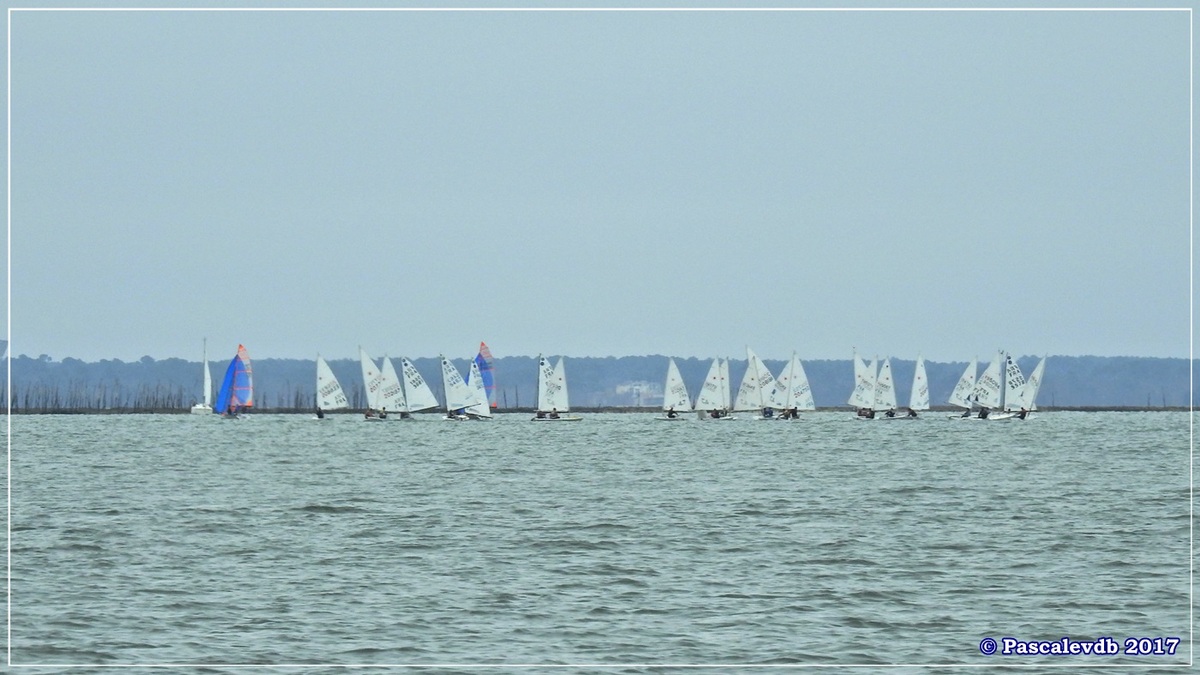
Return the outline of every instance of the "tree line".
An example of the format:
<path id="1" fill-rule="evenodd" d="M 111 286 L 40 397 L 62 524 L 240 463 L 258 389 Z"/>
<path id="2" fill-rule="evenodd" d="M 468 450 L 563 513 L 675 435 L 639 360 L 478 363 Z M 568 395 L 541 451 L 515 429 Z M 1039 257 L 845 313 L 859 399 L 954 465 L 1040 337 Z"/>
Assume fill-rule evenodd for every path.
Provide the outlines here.
<path id="1" fill-rule="evenodd" d="M 58 361 L 45 354 L 34 357 L 20 355 L 10 359 L 11 409 L 15 412 L 93 412 L 184 411 L 203 398 L 201 363 L 175 358 L 155 360 L 147 356 L 129 363 L 117 359 L 86 362 L 68 357 Z M 1197 363 L 1182 358 L 1050 356 L 1038 400 L 1039 407 L 1097 407 L 1176 408 L 1188 406 Z M 615 357 L 566 357 L 568 387 L 573 407 L 606 408 L 651 408 L 660 405 L 667 355 Z M 315 362 L 310 359 L 254 359 L 255 405 L 258 409 L 309 410 L 315 403 Z M 499 409 L 526 409 L 535 405 L 537 363 L 534 357 L 516 356 L 495 358 L 496 400 Z M 853 385 L 852 363 L 849 359 L 803 361 L 818 407 L 844 406 Z M 926 362 L 933 405 L 943 404 L 967 364 L 963 362 Z M 365 408 L 361 369 L 357 359 L 337 359 L 328 361 L 354 409 Z M 710 359 L 679 358 L 675 360 L 693 397 L 697 393 L 710 365 Z M 891 359 L 900 404 L 906 403 L 915 367 L 914 360 Z M 440 399 L 441 395 L 440 360 L 420 357 L 412 361 Z M 745 360 L 732 360 L 729 369 L 734 392 L 746 367 Z M 1039 357 L 1026 356 L 1016 359 L 1024 373 L 1031 373 Z M 228 364 L 213 362 L 210 366 L 215 389 Z M 765 360 L 774 374 L 784 368 L 785 360 Z M 0 390 L 0 407 L 9 408 L 9 392 Z M 453 359 L 460 372 L 467 373 L 468 359 Z"/>

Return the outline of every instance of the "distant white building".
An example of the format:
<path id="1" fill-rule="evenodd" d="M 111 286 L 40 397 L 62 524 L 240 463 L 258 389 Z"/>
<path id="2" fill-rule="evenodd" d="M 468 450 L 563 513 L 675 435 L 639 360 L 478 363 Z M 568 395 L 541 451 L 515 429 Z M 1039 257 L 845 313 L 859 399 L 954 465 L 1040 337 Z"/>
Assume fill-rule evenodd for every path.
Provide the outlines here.
<path id="1" fill-rule="evenodd" d="M 662 403 L 664 397 L 663 384 L 642 381 L 625 383 L 615 387 L 614 392 L 616 396 L 616 405 L 622 405 L 642 407 L 650 406 Z"/>

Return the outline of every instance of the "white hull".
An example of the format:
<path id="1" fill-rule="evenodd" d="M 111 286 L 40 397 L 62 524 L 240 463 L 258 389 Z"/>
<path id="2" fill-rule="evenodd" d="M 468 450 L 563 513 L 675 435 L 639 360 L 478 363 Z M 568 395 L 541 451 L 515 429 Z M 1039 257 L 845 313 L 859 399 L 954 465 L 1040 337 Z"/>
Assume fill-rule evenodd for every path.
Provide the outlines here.
<path id="1" fill-rule="evenodd" d="M 695 413 L 698 419 L 704 421 L 720 421 L 737 419 L 731 412 L 721 411 L 721 415 L 717 417 L 713 417 L 710 410 L 696 410 Z"/>
<path id="2" fill-rule="evenodd" d="M 191 411 L 190 409 L 191 414 L 202 415 L 211 415 L 213 412 L 212 407 L 201 404 L 197 404 L 192 406 Z"/>
<path id="3" fill-rule="evenodd" d="M 999 412 L 995 413 L 990 413 L 988 417 L 984 418 L 979 417 L 977 412 L 967 417 L 963 417 L 960 415 L 953 415 L 948 418 L 952 420 L 977 421 L 985 422 L 994 421 L 1000 421 L 1012 419 L 1017 419 L 1018 413 L 1008 412 Z"/>
<path id="4" fill-rule="evenodd" d="M 554 422 L 575 421 L 579 421 L 583 418 L 576 416 L 560 416 L 556 418 L 546 417 L 539 418 L 535 416 L 531 421 L 544 422 Z"/>
<path id="5" fill-rule="evenodd" d="M 669 417 L 663 416 L 653 418 L 660 421 L 670 421 L 672 422 L 677 421 L 681 421 L 685 418 L 683 416 Z"/>

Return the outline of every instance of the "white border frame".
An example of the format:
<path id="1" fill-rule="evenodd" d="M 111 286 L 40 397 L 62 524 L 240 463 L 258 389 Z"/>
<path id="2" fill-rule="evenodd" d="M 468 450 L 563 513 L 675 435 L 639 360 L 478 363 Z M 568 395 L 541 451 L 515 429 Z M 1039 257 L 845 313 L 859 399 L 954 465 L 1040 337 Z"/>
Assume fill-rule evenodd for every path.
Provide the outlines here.
<path id="1" fill-rule="evenodd" d="M 6 250 L 7 350 L 6 359 L 7 516 L 6 523 L 6 662 L 8 667 L 59 668 L 437 668 L 449 669 L 576 668 L 599 669 L 638 668 L 834 668 L 857 669 L 908 668 L 986 668 L 1011 669 L 1088 668 L 1191 668 L 1194 662 L 1194 407 L 1195 369 L 1194 342 L 1194 23 L 1192 7 L 778 7 L 592 7 L 475 7 L 311 7 L 274 7 L 244 8 L 196 7 L 56 8 L 9 7 L 7 12 L 6 43 L 6 217 L 7 225 Z M 235 663 L 95 664 L 61 663 L 14 664 L 12 660 L 12 442 L 11 419 L 12 391 L 11 369 L 12 227 L 12 84 L 11 36 L 13 12 L 295 12 L 314 12 L 632 12 L 763 12 L 767 13 L 822 12 L 1187 12 L 1189 32 L 1189 327 L 1189 634 L 1187 663 L 1102 663 L 1078 662 L 1023 664 L 993 660 L 977 663 L 916 664 L 750 664 L 715 663 L 705 664 L 646 663 L 536 664 L 423 663 L 411 664 L 239 664 Z"/>

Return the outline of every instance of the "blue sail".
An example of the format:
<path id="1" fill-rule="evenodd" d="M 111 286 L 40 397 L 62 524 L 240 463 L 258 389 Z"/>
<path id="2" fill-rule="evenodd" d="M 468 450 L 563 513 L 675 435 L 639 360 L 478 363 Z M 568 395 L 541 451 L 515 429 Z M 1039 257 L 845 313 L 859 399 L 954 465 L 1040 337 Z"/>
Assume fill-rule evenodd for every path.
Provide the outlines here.
<path id="1" fill-rule="evenodd" d="M 497 408 L 493 370 L 493 358 L 485 342 L 480 342 L 480 350 L 474 360 L 478 367 L 490 407 Z"/>
<path id="2" fill-rule="evenodd" d="M 219 414 L 229 414 L 236 413 L 240 408 L 253 406 L 253 386 L 251 364 L 244 346 L 239 345 L 238 352 L 228 366 L 213 406 L 213 412 Z"/>

